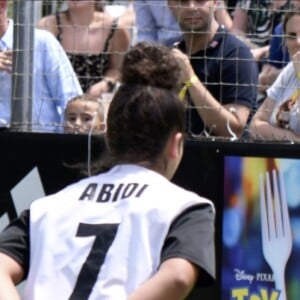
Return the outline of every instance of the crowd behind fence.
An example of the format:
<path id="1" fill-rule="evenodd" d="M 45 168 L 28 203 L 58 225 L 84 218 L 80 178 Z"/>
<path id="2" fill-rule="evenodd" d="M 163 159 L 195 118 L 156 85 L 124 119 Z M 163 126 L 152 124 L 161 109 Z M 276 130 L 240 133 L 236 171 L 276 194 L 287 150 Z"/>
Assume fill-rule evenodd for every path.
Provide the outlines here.
<path id="1" fill-rule="evenodd" d="M 229 134 L 225 138 L 222 134 L 216 135 L 214 131 L 214 125 L 205 126 L 203 130 L 195 133 L 191 126 L 193 116 L 188 114 L 187 122 L 190 122 L 187 127 L 187 132 L 190 138 L 197 140 L 211 141 L 213 143 L 197 143 L 198 147 L 194 148 L 193 143 L 188 144 L 189 148 L 185 157 L 188 163 L 184 162 L 182 172 L 180 172 L 177 179 L 180 184 L 190 186 L 196 189 L 197 192 L 206 194 L 207 190 L 212 193 L 214 198 L 216 193 L 220 193 L 222 186 L 218 187 L 218 181 L 220 177 L 232 178 L 225 172 L 226 176 L 222 173 L 223 165 L 219 160 L 220 145 L 219 140 L 224 147 L 223 153 L 229 152 L 230 154 L 227 159 L 227 169 L 232 168 L 232 172 L 235 176 L 238 168 L 239 170 L 243 161 L 249 159 L 241 157 L 244 155 L 250 157 L 250 161 L 245 170 L 245 174 L 240 176 L 252 176 L 256 178 L 252 173 L 253 169 L 260 170 L 258 163 L 251 156 L 261 155 L 262 153 L 267 157 L 260 160 L 267 160 L 266 165 L 270 163 L 269 156 L 280 155 L 291 157 L 298 157 L 298 148 L 287 145 L 283 147 L 274 146 L 275 142 L 281 141 L 291 143 L 296 143 L 299 139 L 297 131 L 299 116 L 298 102 L 300 101 L 299 84 L 298 80 L 300 74 L 297 70 L 297 47 L 299 47 L 299 42 L 300 32 L 298 28 L 300 21 L 297 10 L 288 6 L 297 2 L 292 0 L 288 1 L 273 1 L 276 4 L 281 2 L 282 6 L 274 8 L 276 14 L 274 15 L 267 9 L 272 1 L 262 0 L 263 1 L 227 1 L 227 7 L 230 18 L 226 28 L 240 38 L 249 47 L 252 57 L 250 58 L 245 57 L 238 60 L 234 58 L 223 59 L 218 56 L 209 54 L 218 46 L 218 40 L 212 40 L 210 47 L 201 53 L 193 56 L 189 55 L 187 56 L 196 60 L 206 58 L 205 63 L 201 65 L 201 70 L 205 71 L 208 66 L 206 63 L 218 63 L 222 67 L 234 64 L 237 70 L 240 63 L 246 62 L 245 66 L 253 66 L 253 61 L 257 67 L 257 81 L 255 84 L 249 83 L 239 83 L 239 79 L 246 75 L 250 76 L 254 70 L 241 66 L 242 73 L 234 73 L 236 82 L 232 85 L 234 93 L 243 95 L 245 91 L 250 91 L 251 96 L 255 91 L 255 102 L 253 106 L 249 106 L 250 114 L 242 133 L 238 134 L 230 117 L 238 118 L 236 113 L 240 106 L 229 105 L 226 108 L 225 128 Z M 71 119 L 67 122 L 67 127 L 65 116 L 70 115 L 64 113 L 64 104 L 59 103 L 58 92 L 53 98 L 47 97 L 41 92 L 41 96 L 46 98 L 42 101 L 38 101 L 32 97 L 32 93 L 37 86 L 31 85 L 33 77 L 38 84 L 44 81 L 39 81 L 45 74 L 48 79 L 45 83 L 55 91 L 63 88 L 56 79 L 61 78 L 62 82 L 67 81 L 72 84 L 63 85 L 76 92 L 73 93 L 64 90 L 68 95 L 65 100 L 65 105 L 70 99 L 73 105 L 76 101 L 76 95 L 84 92 L 80 83 L 75 80 L 75 77 L 70 68 L 70 64 L 66 62 L 66 58 L 71 60 L 72 56 L 67 49 L 65 54 L 57 45 L 59 44 L 58 39 L 59 34 L 54 34 L 55 44 L 54 48 L 47 48 L 42 45 L 39 49 L 39 53 L 33 51 L 36 40 L 34 35 L 32 34 L 42 17 L 46 15 L 53 15 L 54 19 L 50 19 L 46 29 L 50 31 L 52 25 L 51 20 L 57 22 L 56 11 L 61 12 L 59 20 L 61 21 L 62 29 L 62 35 L 65 33 L 64 29 L 68 30 L 67 26 L 63 26 L 68 20 L 69 15 L 64 13 L 67 8 L 66 1 L 29 1 L 15 0 L 9 9 L 8 14 L 10 18 L 14 19 L 14 32 L 13 36 L 14 44 L 13 50 L 12 79 L 12 103 L 7 103 L 7 98 L 1 96 L 2 91 L 9 89 L 1 70 L 0 75 L 0 81 L 1 89 L 0 94 L 0 122 L 3 128 L 12 131 L 46 131 L 63 133 L 66 127 L 65 134 L 81 133 Z M 153 34 L 153 29 L 148 25 L 144 28 L 138 26 L 138 17 L 135 13 L 135 23 L 130 23 L 133 21 L 132 10 L 134 8 L 136 12 L 139 8 L 145 11 L 153 11 L 157 12 L 158 8 L 163 8 L 163 13 L 157 15 L 159 20 L 165 20 L 168 9 L 166 2 L 157 0 L 151 1 L 148 4 L 143 1 L 136 0 L 132 5 L 127 12 L 127 1 L 107 1 L 105 8 L 112 15 L 112 19 L 117 16 L 123 23 L 125 27 L 127 26 L 130 39 L 128 43 L 128 47 L 138 41 L 143 31 L 146 35 Z M 30 153 L 35 165 L 38 158 L 46 171 L 45 182 L 51 186 L 55 185 L 56 180 L 61 185 L 61 178 L 57 177 L 57 172 L 61 166 L 57 169 L 55 164 L 50 164 L 50 173 L 53 172 L 55 180 L 49 180 L 49 165 L 49 161 L 45 162 L 44 157 L 39 158 L 40 153 L 45 153 L 36 145 L 33 146 L 34 152 L 28 151 L 25 153 Z M 112 96 L 117 90 L 119 82 L 114 82 L 114 73 L 107 72 L 107 76 L 101 78 L 102 84 L 106 89 L 101 96 L 101 101 L 106 111 Z M 182 44 L 178 43 L 182 36 L 180 29 L 168 28 L 164 24 L 159 27 L 160 36 L 168 46 L 181 49 Z M 42 69 L 46 66 L 41 63 L 38 73 L 31 70 L 33 61 L 38 59 L 45 52 L 53 54 L 49 59 L 54 57 L 58 58 L 57 63 L 53 65 L 53 69 Z M 188 82 L 183 82 L 183 86 L 179 95 L 185 94 L 186 97 L 191 97 L 190 93 L 193 93 L 193 85 L 199 85 L 199 75 L 195 77 L 193 75 Z M 207 117 L 212 109 L 209 105 L 195 106 L 191 98 L 183 98 L 186 104 L 187 111 L 193 110 L 193 114 L 199 114 L 198 110 L 206 110 Z M 212 90 L 224 87 L 223 92 L 229 84 L 217 77 L 211 79 L 203 80 L 204 86 L 210 86 Z M 57 108 L 56 114 L 52 113 L 59 118 L 54 121 L 42 120 L 43 114 L 53 107 L 52 102 Z M 85 121 L 87 122 L 81 126 L 88 132 L 92 132 L 96 126 L 96 120 L 93 118 Z M 256 144 L 249 145 L 249 141 L 257 140 L 258 139 L 263 142 L 267 149 L 265 154 L 260 147 L 255 148 Z M 2 119 L 1 112 L 5 106 L 3 105 L 4 101 L 10 107 L 12 104 L 12 109 L 11 114 L 5 115 Z M 43 34 L 38 36 L 42 41 L 47 40 L 53 41 L 53 36 L 43 31 Z M 6 50 L 12 50 L 8 47 L 7 40 L 0 38 L 0 44 L 2 52 Z M 291 58 L 285 45 L 289 45 L 292 50 L 295 49 L 294 60 L 289 64 Z M 292 11 L 290 17 L 290 23 L 286 23 L 285 33 L 283 30 L 284 25 L 283 21 L 285 15 Z M 267 90 L 284 67 L 283 76 L 277 78 L 277 86 Z M 221 74 L 222 71 L 229 76 L 233 74 L 231 71 L 216 68 L 214 74 Z M 220 119 L 223 112 L 221 105 L 218 110 L 213 111 L 214 116 Z M 216 11 L 221 12 L 226 1 L 218 1 Z M 234 143 L 229 143 L 230 151 L 225 147 L 228 147 L 228 143 L 222 143 L 223 139 L 225 141 L 234 141 L 238 140 L 245 143 L 240 144 Z M 70 155 L 74 155 L 74 145 L 77 150 L 77 144 L 71 144 L 69 148 Z M 296 161 L 290 161 L 287 158 L 286 162 L 291 167 L 297 167 Z M 215 14 L 215 18 L 220 22 L 220 18 L 229 17 L 225 14 Z M 246 28 L 242 20 L 246 13 L 247 17 L 247 24 L 252 27 Z M 85 113 L 84 118 L 88 118 L 89 114 L 93 116 L 93 113 L 85 107 Z M 19 154 L 11 155 L 15 153 L 13 150 L 7 152 L 13 157 L 22 157 Z M 86 93 L 82 99 L 87 99 L 93 103 L 94 95 L 86 98 Z M 275 98 L 270 101 L 265 102 L 266 94 Z M 58 156 L 54 146 L 54 151 L 49 151 L 56 154 L 50 157 L 54 159 Z M 260 4 L 256 7 L 254 6 L 246 6 L 252 2 Z M 276 110 L 271 106 L 277 102 L 280 104 Z M 196 172 L 187 178 L 186 172 L 191 171 Z M 249 123 L 255 116 L 257 125 L 253 126 L 254 123 Z M 163 33 L 173 34 L 165 40 Z M 8 174 L 15 169 L 7 165 Z M 17 144 L 21 142 L 20 135 L 16 135 Z M 219 100 L 221 102 L 227 95 L 221 94 Z M 232 185 L 236 186 L 236 177 L 233 176 Z M 32 109 L 38 117 L 32 119 L 33 114 L 31 114 Z M 254 135 L 251 136 L 251 130 L 258 128 Z M 10 159 L 5 158 L 4 163 L 11 163 Z M 253 212 L 252 205 L 249 205 L 249 213 Z M 257 118 L 257 112 L 259 108 L 263 108 Z M 249 197 L 249 203 L 252 204 L 252 193 Z M 27 160 L 22 159 L 22 163 L 30 164 Z M 240 158 L 236 156 L 236 153 L 243 153 Z M 253 20 L 260 21 L 259 27 Z M 240 20 L 233 19 L 240 14 Z M 269 41 L 268 43 L 263 41 L 267 36 Z M 268 145 L 267 141 L 271 141 L 271 147 L 267 147 Z M 15 143 L 12 143 L 11 149 L 15 149 Z M 275 17 L 279 25 L 275 27 Z M 60 145 L 56 147 L 61 147 L 60 139 L 56 141 Z M 291 193 L 296 194 L 294 189 L 290 189 Z M 195 12 L 200 15 L 201 8 Z M 259 13 L 259 18 L 255 19 L 256 13 Z M 86 24 L 87 32 L 91 29 Z M 92 58 L 90 65 L 93 66 L 94 62 Z M 56 143 L 46 142 L 52 146 Z M 208 1 L 197 1 L 200 2 L 214 2 L 210 0 Z M 182 3 L 187 2 L 192 3 L 192 1 L 181 1 Z M 105 53 L 113 53 L 109 49 Z M 236 159 L 240 160 L 239 164 L 236 164 Z M 213 293 L 217 293 L 217 289 L 213 289 Z M 90 161 L 89 152 L 88 154 L 88 164 Z M 84 28 L 79 26 L 77 29 L 81 30 Z M 265 12 L 265 19 L 261 16 Z M 238 186 L 238 189 L 242 191 L 242 187 Z M 65 148 L 62 154 L 66 155 Z M 236 4 L 241 5 L 235 9 Z M 0 64 L 2 58 L 0 51 Z M 118 53 L 122 56 L 121 49 Z M 180 51 L 175 53 L 180 56 Z M 45 65 L 50 68 L 50 63 Z M 43 143 L 44 149 L 48 149 Z M 220 198 L 219 204 L 224 198 Z M 231 288 L 231 284 L 225 288 Z M 105 31 L 109 32 L 111 27 Z M 273 130 L 270 134 L 269 128 Z M 68 140 L 73 137 L 69 135 Z M 250 252 L 253 253 L 254 246 Z M 90 78 L 83 78 L 84 81 Z M 50 138 L 48 141 L 55 141 Z M 274 55 L 273 50 L 277 50 Z M 57 73 L 53 72 L 59 70 L 61 70 Z M 38 106 L 33 106 L 38 102 Z M 205 124 L 205 114 L 203 120 Z M 48 139 L 48 134 L 44 136 Z M 8 146 L 4 142 L 5 148 Z M 45 59 L 46 64 L 49 61 Z M 6 179 L 11 176 L 5 176 Z M 63 35 L 61 40 L 64 41 Z M 271 30 L 271 34 L 267 31 Z M 186 58 L 181 56 L 178 58 Z M 72 118 L 72 110 L 70 114 Z M 105 113 L 103 118 L 105 121 Z M 271 119 L 271 127 L 269 122 Z M 37 145 L 41 145 L 38 141 Z M 201 182 L 199 185 L 199 177 Z M 291 211 L 295 212 L 295 208 Z M 148 19 L 144 18 L 145 22 Z M 121 33 L 120 38 L 123 38 Z M 212 64 L 213 68 L 216 65 Z M 18 151 L 21 148 L 17 147 Z M 63 170 L 65 175 L 66 170 Z M 14 177 L 16 172 L 13 172 Z M 231 199 L 236 198 L 227 197 Z M 266 21 L 264 24 L 263 19 Z M 219 195 L 215 198 L 218 199 Z M 229 19 L 223 19 L 224 21 Z M 240 152 L 236 150 L 238 148 Z"/>
<path id="2" fill-rule="evenodd" d="M 26 1 L 16 0 L 9 3 L 7 15 L 9 19 L 14 21 L 9 38 L 7 32 L 1 36 L 1 56 L 6 51 L 11 52 L 11 71 L 1 68 L 0 75 L 1 86 L 0 99 L 1 112 L 0 119 L 2 127 L 12 131 L 31 131 L 64 132 L 66 121 L 65 107 L 68 101 L 79 95 L 84 94 L 99 98 L 104 105 L 106 114 L 109 102 L 119 86 L 118 70 L 121 65 L 122 55 L 131 45 L 144 40 L 150 40 L 164 44 L 171 48 L 179 48 L 175 55 L 179 62 L 183 61 L 180 51 L 187 55 L 195 72 L 194 76 L 184 81 L 181 90 L 187 111 L 187 133 L 193 139 L 258 140 L 269 140 L 298 142 L 300 133 L 299 105 L 300 97 L 299 89 L 300 33 L 297 25 L 300 21 L 300 1 L 293 0 L 279 1 L 266 0 L 260 1 L 237 0 L 233 1 L 149 1 L 143 0 L 125 1 L 77 1 L 42 1 Z M 207 45 L 193 52 L 192 42 L 205 34 L 201 31 L 201 17 L 212 11 L 214 19 L 220 26 Z M 92 11 L 87 5 L 94 2 L 98 5 L 93 11 L 93 19 L 83 19 Z M 83 125 L 92 133 L 94 119 L 90 118 L 91 125 Z M 0 62 L 9 62 L 9 57 L 0 56 Z M 232 36 L 242 42 L 230 41 Z M 236 48 L 235 54 L 229 53 L 231 48 Z M 206 101 L 198 101 L 200 94 Z M 207 27 L 207 35 L 213 27 Z M 40 34 L 35 33 L 38 26 Z M 190 66 L 184 65 L 185 71 Z"/>

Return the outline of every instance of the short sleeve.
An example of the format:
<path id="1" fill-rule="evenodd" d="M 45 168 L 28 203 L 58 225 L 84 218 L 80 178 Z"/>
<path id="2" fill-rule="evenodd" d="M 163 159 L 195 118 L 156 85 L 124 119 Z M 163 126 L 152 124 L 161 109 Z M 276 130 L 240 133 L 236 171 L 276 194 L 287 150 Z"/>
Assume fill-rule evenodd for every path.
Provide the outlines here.
<path id="1" fill-rule="evenodd" d="M 220 96 L 220 99 L 223 99 L 224 104 L 233 103 L 246 106 L 251 109 L 254 107 L 256 99 L 257 92 L 258 76 L 258 71 L 257 64 L 253 58 L 249 48 L 239 41 L 236 41 L 236 49 L 228 54 L 223 58 L 222 73 L 222 81 L 225 83 L 223 88 L 223 92 Z M 233 38 L 231 40 L 233 45 L 234 43 Z"/>
<path id="2" fill-rule="evenodd" d="M 1 232 L 0 237 L 0 252 L 1 252 L 9 256 L 22 266 L 24 271 L 25 277 L 27 276 L 29 267 L 29 210 L 25 210 L 20 216 L 14 220 Z"/>
<path id="3" fill-rule="evenodd" d="M 296 76 L 295 75 L 295 70 L 293 64 L 293 62 L 290 62 L 286 67 L 285 66 L 271 86 L 267 91 L 267 96 L 273 100 L 278 103 L 280 102 L 289 96 L 295 91 L 296 85 L 292 88 L 292 83 L 297 80 Z"/>
<path id="4" fill-rule="evenodd" d="M 173 222 L 167 236 L 162 250 L 161 257 L 162 262 L 168 259 L 175 258 L 184 258 L 200 268 L 200 275 L 196 286 L 206 286 L 213 283 L 215 276 L 215 263 L 214 222 L 214 213 L 212 207 L 207 204 L 204 205 L 194 206 L 180 214 Z"/>

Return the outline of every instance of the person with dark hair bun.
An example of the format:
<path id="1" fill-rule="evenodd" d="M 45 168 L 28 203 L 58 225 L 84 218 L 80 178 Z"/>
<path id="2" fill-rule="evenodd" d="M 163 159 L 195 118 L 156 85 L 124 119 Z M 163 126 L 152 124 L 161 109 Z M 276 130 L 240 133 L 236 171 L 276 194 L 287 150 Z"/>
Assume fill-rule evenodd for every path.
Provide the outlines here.
<path id="1" fill-rule="evenodd" d="M 215 270 L 214 228 L 215 212 L 213 202 L 170 182 L 182 158 L 183 150 L 185 108 L 177 96 L 179 67 L 168 49 L 161 45 L 141 43 L 129 50 L 125 56 L 122 69 L 122 82 L 112 101 L 108 112 L 106 141 L 108 160 L 111 164 L 109 170 L 85 179 L 67 187 L 55 194 L 33 202 L 30 207 L 0 235 L 0 298 L 18 299 L 14 285 L 27 277 L 24 299 L 99 299 L 103 300 L 168 299 L 185 299 L 193 290 L 201 292 L 197 287 L 210 285 L 214 282 Z"/>
<path id="2" fill-rule="evenodd" d="M 179 66 L 171 54 L 169 49 L 163 45 L 147 43 L 139 43 L 125 56 L 121 72 L 121 78 L 122 84 L 118 89 L 109 107 L 107 125 L 107 144 L 111 154 L 115 159 L 120 160 L 136 159 L 140 157 L 142 161 L 157 159 L 157 155 L 161 152 L 172 130 L 179 131 L 183 135 L 185 129 L 184 114 L 184 107 L 177 97 L 177 91 L 179 86 L 180 72 Z M 184 138 L 178 137 L 179 141 Z"/>
<path id="3" fill-rule="evenodd" d="M 165 46 L 161 44 L 156 44 L 149 42 L 140 42 L 129 52 L 128 52 L 124 60 L 121 73 L 121 81 L 125 84 L 142 84 L 150 86 L 154 86 L 174 90 L 178 89 L 180 82 L 181 71 L 178 64 L 170 54 L 170 50 Z"/>

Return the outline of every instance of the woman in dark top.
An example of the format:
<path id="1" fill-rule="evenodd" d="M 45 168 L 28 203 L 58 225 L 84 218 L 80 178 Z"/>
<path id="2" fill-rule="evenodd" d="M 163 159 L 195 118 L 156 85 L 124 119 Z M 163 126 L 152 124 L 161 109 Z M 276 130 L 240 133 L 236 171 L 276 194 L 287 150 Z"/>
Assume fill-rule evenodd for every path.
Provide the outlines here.
<path id="1" fill-rule="evenodd" d="M 110 92 L 119 78 L 119 69 L 122 59 L 123 53 L 128 49 L 130 42 L 128 31 L 118 24 L 118 20 L 114 18 L 107 13 L 96 8 L 96 1 L 72 1 L 68 0 L 68 8 L 66 11 L 47 16 L 40 20 L 38 26 L 51 32 L 55 35 L 62 45 L 66 52 L 80 81 L 83 91 L 95 96 L 101 96 L 101 93 Z"/>

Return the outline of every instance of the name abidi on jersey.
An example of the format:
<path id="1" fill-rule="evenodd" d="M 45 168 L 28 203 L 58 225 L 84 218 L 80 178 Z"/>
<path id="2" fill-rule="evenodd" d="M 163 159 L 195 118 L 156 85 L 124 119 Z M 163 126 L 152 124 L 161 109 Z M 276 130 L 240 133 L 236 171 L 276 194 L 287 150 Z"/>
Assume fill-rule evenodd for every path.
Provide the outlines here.
<path id="1" fill-rule="evenodd" d="M 135 197 L 136 198 L 140 197 L 145 190 L 148 186 L 148 184 L 130 183 L 125 183 L 127 184 L 122 183 L 118 184 L 107 183 L 100 185 L 97 183 L 90 183 L 85 189 L 79 198 L 80 201 L 85 200 L 93 201 L 101 203 L 114 202 L 131 197 Z"/>

